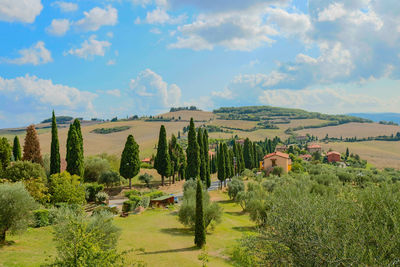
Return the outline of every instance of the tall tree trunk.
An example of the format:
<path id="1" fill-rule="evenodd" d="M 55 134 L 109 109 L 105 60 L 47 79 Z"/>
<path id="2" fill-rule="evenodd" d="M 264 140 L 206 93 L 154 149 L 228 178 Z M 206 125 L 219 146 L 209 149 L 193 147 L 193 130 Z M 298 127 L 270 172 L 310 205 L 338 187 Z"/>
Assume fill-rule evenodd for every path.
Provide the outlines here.
<path id="1" fill-rule="evenodd" d="M 175 172 L 173 175 L 172 184 L 176 183 L 175 182 Z"/>
<path id="2" fill-rule="evenodd" d="M 129 187 L 131 190 L 132 186 L 131 179 L 133 178 L 129 178 Z"/>
<path id="3" fill-rule="evenodd" d="M 0 232 L 0 244 L 4 244 L 5 242 L 6 234 L 6 230 L 3 230 L 3 232 Z"/>
<path id="4" fill-rule="evenodd" d="M 164 176 L 162 174 L 161 179 L 162 177 L 162 182 L 161 180 L 162 184 L 160 185 L 164 186 Z"/>

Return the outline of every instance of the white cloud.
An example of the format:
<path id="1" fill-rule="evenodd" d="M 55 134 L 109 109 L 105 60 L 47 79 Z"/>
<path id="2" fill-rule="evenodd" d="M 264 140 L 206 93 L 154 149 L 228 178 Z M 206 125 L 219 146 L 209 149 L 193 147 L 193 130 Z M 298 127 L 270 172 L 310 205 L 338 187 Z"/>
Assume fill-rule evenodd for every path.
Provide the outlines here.
<path id="1" fill-rule="evenodd" d="M 6 59 L 0 60 L 3 62 L 13 64 L 22 65 L 26 64 L 39 65 L 48 63 L 53 61 L 52 57 L 51 56 L 51 52 L 45 48 L 45 43 L 42 41 L 38 41 L 38 42 L 30 47 L 31 48 L 23 49 L 19 50 L 20 57 L 13 59 Z"/>
<path id="2" fill-rule="evenodd" d="M 153 24 L 162 24 L 160 25 L 167 24 L 177 24 L 181 23 L 187 19 L 187 18 L 186 14 L 182 14 L 176 17 L 170 16 L 164 8 L 157 7 L 157 8 L 149 12 L 147 12 L 146 17 L 143 21 L 138 17 L 135 21 L 136 24 L 144 23 Z"/>
<path id="3" fill-rule="evenodd" d="M 8 95 L 12 95 L 14 100 L 32 98 L 34 103 L 38 101 L 43 104 L 49 104 L 53 106 L 61 106 L 73 109 L 80 107 L 92 107 L 92 100 L 97 96 L 94 94 L 89 92 L 81 91 L 75 88 L 59 84 L 55 84 L 50 80 L 41 79 L 36 76 L 27 75 L 22 77 L 18 77 L 14 79 L 7 79 L 0 77 L 0 94 Z"/>
<path id="4" fill-rule="evenodd" d="M 122 96 L 121 95 L 121 94 L 120 90 L 116 89 L 112 89 L 114 90 L 107 90 L 106 93 L 113 96 L 118 97 Z"/>
<path id="5" fill-rule="evenodd" d="M 97 7 L 92 9 L 88 12 L 84 12 L 84 18 L 76 22 L 75 25 L 76 28 L 81 31 L 97 31 L 100 27 L 105 26 L 113 26 L 117 24 L 118 18 L 118 13 L 117 9 L 116 9 L 111 6 L 108 6 L 104 9 Z"/>
<path id="6" fill-rule="evenodd" d="M 318 21 L 333 21 L 346 15 L 347 11 L 345 10 L 344 5 L 343 3 L 333 3 L 328 6 L 328 7 L 321 11 L 318 15 Z"/>
<path id="7" fill-rule="evenodd" d="M 140 104 L 142 108 L 146 108 L 149 110 L 162 110 L 169 107 L 179 105 L 181 101 L 181 89 L 175 84 L 169 84 L 163 80 L 161 76 L 149 69 L 147 69 L 138 74 L 137 79 L 132 79 L 130 83 L 130 87 L 133 93 L 137 96 L 137 100 Z"/>
<path id="8" fill-rule="evenodd" d="M 73 49 L 71 49 L 66 53 L 71 55 L 75 55 L 81 58 L 87 59 L 91 59 L 95 56 L 104 56 L 107 48 L 111 46 L 111 43 L 107 41 L 102 41 L 96 40 L 96 35 L 91 35 L 88 40 L 86 40 L 81 44 L 81 48 Z"/>
<path id="9" fill-rule="evenodd" d="M 41 12 L 43 8 L 42 3 L 41 5 L 41 0 L 0 0 L 0 21 L 14 22 L 33 23 L 35 19 Z"/>
<path id="10" fill-rule="evenodd" d="M 275 23 L 279 28 L 283 34 L 294 35 L 298 34 L 299 35 L 304 35 L 310 29 L 311 25 L 310 19 L 306 14 L 300 13 L 290 13 L 285 10 L 278 8 L 268 8 L 268 13 L 269 15 L 267 21 L 270 23 Z"/>
<path id="11" fill-rule="evenodd" d="M 116 63 L 116 61 L 112 59 L 110 59 L 107 63 L 107 65 L 115 65 Z"/>
<path id="12" fill-rule="evenodd" d="M 57 36 L 63 36 L 68 31 L 70 27 L 70 23 L 68 19 L 53 19 L 51 25 L 46 28 L 46 30 L 49 34 Z"/>
<path id="13" fill-rule="evenodd" d="M 52 6 L 57 6 L 61 11 L 66 12 L 73 12 L 77 10 L 78 9 L 78 5 L 75 3 L 61 1 L 57 1 L 52 3 Z"/>

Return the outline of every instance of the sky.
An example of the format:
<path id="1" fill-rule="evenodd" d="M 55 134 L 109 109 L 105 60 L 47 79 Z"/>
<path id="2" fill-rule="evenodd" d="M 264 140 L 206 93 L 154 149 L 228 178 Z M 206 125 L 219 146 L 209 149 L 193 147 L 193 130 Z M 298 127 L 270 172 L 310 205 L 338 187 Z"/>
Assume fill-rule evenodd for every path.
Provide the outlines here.
<path id="1" fill-rule="evenodd" d="M 97 0 L 55 1 L 33 0 L 0 0 L 0 128 L 22 126 L 49 118 L 53 109 L 57 115 L 67 115 L 87 118 L 106 118 L 157 114 L 168 111 L 170 107 L 194 105 L 205 110 L 211 110 L 224 106 L 264 105 L 298 108 L 319 112 L 339 114 L 355 112 L 400 112 L 400 0 L 161 0 Z"/>

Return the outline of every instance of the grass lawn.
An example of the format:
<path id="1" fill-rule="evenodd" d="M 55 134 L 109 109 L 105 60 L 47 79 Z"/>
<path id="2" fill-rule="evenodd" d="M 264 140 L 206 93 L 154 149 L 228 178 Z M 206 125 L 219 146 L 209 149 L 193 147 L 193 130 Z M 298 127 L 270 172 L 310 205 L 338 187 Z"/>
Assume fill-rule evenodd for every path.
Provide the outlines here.
<path id="1" fill-rule="evenodd" d="M 194 235 L 192 231 L 183 227 L 177 220 L 176 210 L 152 209 L 138 215 L 132 215 L 126 218 L 115 217 L 115 224 L 122 229 L 122 233 L 119 244 L 120 250 L 139 249 L 144 249 L 144 251 L 132 252 L 129 256 L 144 261 L 149 266 L 201 266 L 198 256 L 202 251 L 195 248 L 193 243 Z M 241 214 L 241 207 L 228 200 L 227 194 L 219 192 L 211 192 L 211 198 L 217 200 L 224 209 L 223 219 L 222 223 L 216 226 L 207 236 L 207 251 L 210 261 L 208 266 L 231 266 L 229 262 L 229 250 L 235 244 L 235 240 L 241 237 L 244 232 L 254 230 L 254 224 L 249 219 L 248 214 Z M 16 243 L 0 248 L 0 266 L 40 266 L 51 255 L 55 253 L 54 243 L 52 240 L 51 227 L 35 229 L 30 229 L 22 234 L 8 237 L 7 239 Z"/>

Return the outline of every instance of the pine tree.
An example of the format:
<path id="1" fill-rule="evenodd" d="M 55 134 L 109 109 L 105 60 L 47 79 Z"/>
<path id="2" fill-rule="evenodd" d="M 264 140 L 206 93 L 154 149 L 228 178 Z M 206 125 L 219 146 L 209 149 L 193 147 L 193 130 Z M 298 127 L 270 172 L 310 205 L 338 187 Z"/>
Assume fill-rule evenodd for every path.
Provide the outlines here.
<path id="1" fill-rule="evenodd" d="M 204 155 L 203 135 L 203 133 L 201 127 L 200 129 L 199 127 L 197 136 L 197 140 L 199 147 L 200 166 L 200 178 L 204 183 L 206 180 L 206 165 Z"/>
<path id="2" fill-rule="evenodd" d="M 34 125 L 31 125 L 27 127 L 25 140 L 23 150 L 24 150 L 22 159 L 25 161 L 29 161 L 43 165 L 43 160 L 41 155 L 39 139 Z"/>
<path id="3" fill-rule="evenodd" d="M 225 180 L 226 176 L 225 171 L 226 173 L 225 164 L 225 157 L 224 152 L 223 145 L 224 144 L 220 143 L 218 151 L 218 158 L 217 156 L 218 162 L 218 172 L 217 176 L 219 181 L 220 181 L 220 186 L 222 190 L 222 182 Z"/>
<path id="4" fill-rule="evenodd" d="M 208 134 L 207 129 L 205 129 L 203 135 L 203 144 L 204 150 L 203 148 L 206 170 L 206 185 L 208 189 L 211 185 L 210 166 L 209 151 L 209 147 Z"/>
<path id="5" fill-rule="evenodd" d="M 250 169 L 252 169 L 253 156 L 252 155 L 252 145 L 250 140 L 248 139 L 250 138 L 246 138 L 244 144 L 243 152 L 245 165 L 245 168 Z"/>
<path id="6" fill-rule="evenodd" d="M 50 163 L 50 174 L 55 174 L 60 172 L 60 159 L 59 146 L 58 131 L 57 127 L 55 114 L 53 110 L 52 117 L 52 128 L 51 132 L 52 138 L 51 144 Z"/>
<path id="7" fill-rule="evenodd" d="M 120 169 L 119 168 L 120 175 L 126 179 L 129 179 L 129 186 L 131 189 L 131 179 L 135 177 L 139 172 L 140 170 L 141 162 L 139 156 L 139 146 L 136 142 L 133 136 L 134 135 L 129 135 L 127 138 L 124 149 L 121 156 Z"/>
<path id="8" fill-rule="evenodd" d="M 18 136 L 16 136 L 14 137 L 13 146 L 13 156 L 15 161 L 20 161 L 22 157 L 21 154 L 21 148 Z"/>
<path id="9" fill-rule="evenodd" d="M 77 131 L 74 124 L 71 124 L 68 132 L 67 143 L 67 153 L 66 157 L 67 165 L 67 171 L 72 175 L 77 175 L 81 177 L 83 177 L 84 171 L 84 161 L 82 148 L 81 144 L 81 140 Z"/>
<path id="10" fill-rule="evenodd" d="M 161 125 L 160 129 L 159 138 L 157 149 L 157 152 L 154 165 L 155 168 L 162 178 L 162 187 L 164 184 L 164 179 L 165 177 L 169 177 L 171 174 L 171 166 L 170 157 L 168 152 L 168 148 L 166 135 L 166 131 L 164 125 Z"/>
<path id="11" fill-rule="evenodd" d="M 196 133 L 193 118 L 191 118 L 190 123 L 188 135 L 188 139 L 187 156 L 187 164 L 186 175 L 186 179 L 195 179 L 199 176 L 200 172 L 200 162 L 199 147 L 198 143 L 196 139 Z"/>
<path id="12" fill-rule="evenodd" d="M 196 199 L 195 228 L 195 238 L 194 242 L 197 247 L 201 248 L 205 245 L 206 241 L 206 233 L 204 217 L 203 204 L 203 194 L 202 185 L 200 179 L 197 179 L 196 195 Z"/>

